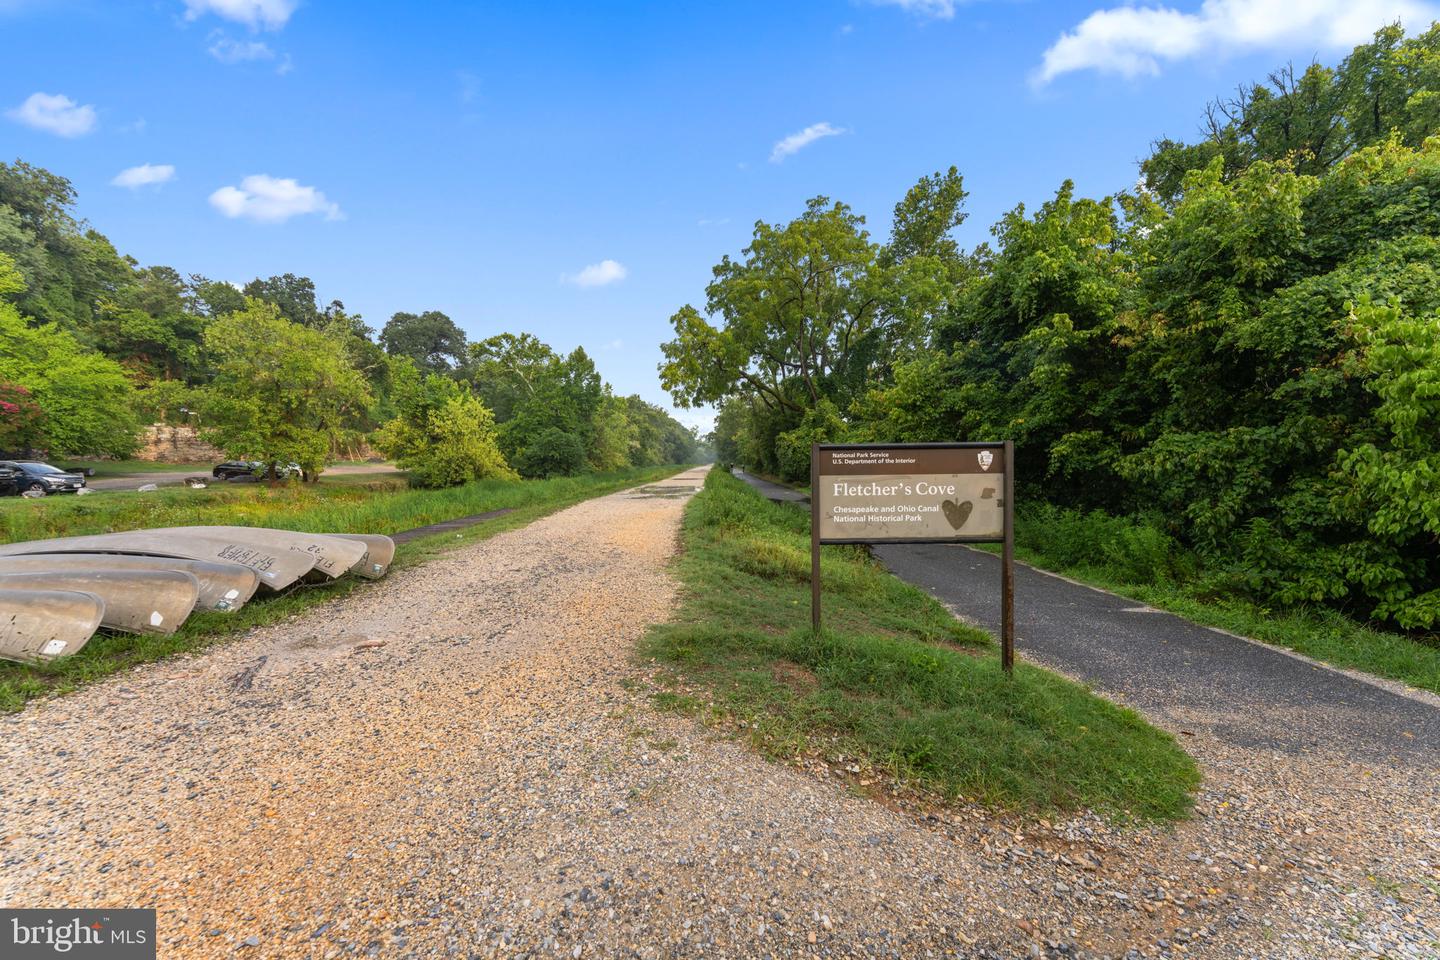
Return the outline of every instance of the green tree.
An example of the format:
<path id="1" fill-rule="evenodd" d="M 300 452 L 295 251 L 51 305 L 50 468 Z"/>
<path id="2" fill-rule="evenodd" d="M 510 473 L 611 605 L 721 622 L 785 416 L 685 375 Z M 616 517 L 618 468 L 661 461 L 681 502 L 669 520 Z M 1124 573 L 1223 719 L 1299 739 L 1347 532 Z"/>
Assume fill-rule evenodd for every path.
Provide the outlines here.
<path id="1" fill-rule="evenodd" d="M 1345 507 L 1356 516 L 1365 517 L 1366 532 L 1389 547 L 1396 560 L 1391 578 L 1369 585 L 1379 601 L 1377 612 L 1408 628 L 1432 628 L 1440 624 L 1440 561 L 1433 547 L 1440 537 L 1440 311 L 1424 316 L 1406 315 L 1396 300 L 1382 307 L 1363 300 L 1352 312 L 1351 321 L 1362 350 L 1350 361 L 1353 372 L 1366 377 L 1366 388 L 1381 401 L 1373 413 L 1379 430 L 1375 438 L 1339 455 L 1341 469 L 1354 481 L 1341 495 Z"/>
<path id="2" fill-rule="evenodd" d="M 638 430 L 629 417 L 627 403 L 607 394 L 602 400 L 593 417 L 591 432 L 592 440 L 588 461 L 592 469 L 603 472 L 617 470 L 630 465 L 633 450 L 638 445 Z"/>
<path id="3" fill-rule="evenodd" d="M 557 427 L 549 427 L 540 432 L 521 451 L 516 462 L 521 475 L 531 478 L 549 478 L 559 476 L 571 476 L 581 472 L 585 465 L 585 449 L 579 438 Z"/>
<path id="4" fill-rule="evenodd" d="M 323 317 L 319 308 L 314 283 L 310 278 L 287 273 L 263 279 L 256 278 L 245 285 L 242 292 L 246 298 L 261 300 L 277 307 L 281 315 L 291 322 L 306 327 L 318 325 Z"/>
<path id="5" fill-rule="evenodd" d="M 389 355 L 408 357 L 424 370 L 435 373 L 453 373 L 462 368 L 468 359 L 466 335 L 448 316 L 440 311 L 430 310 L 419 314 L 398 312 L 393 315 L 380 334 L 380 344 Z"/>
<path id="6" fill-rule="evenodd" d="M 286 319 L 276 305 L 251 298 L 244 309 L 211 322 L 203 340 L 216 370 L 203 395 L 203 435 L 231 456 L 259 460 L 269 465 L 269 474 L 273 480 L 277 463 L 296 462 L 312 478 L 318 475 L 350 419 L 364 411 L 371 398 L 366 381 L 324 333 L 303 327 Z"/>
<path id="7" fill-rule="evenodd" d="M 120 365 L 83 346 L 73 335 L 53 325 L 31 326 L 12 303 L 0 298 L 0 382 L 24 388 L 44 415 L 43 442 L 53 453 L 125 456 L 133 451 L 139 427 L 133 409 L 133 386 Z M 0 297 L 23 293 L 23 282 L 9 257 L 0 253 Z"/>
<path id="8" fill-rule="evenodd" d="M 217 317 L 245 309 L 245 294 L 234 285 L 223 281 L 214 281 L 197 274 L 192 274 L 187 285 L 187 306 L 190 312 L 206 317 Z"/>
<path id="9" fill-rule="evenodd" d="M 828 392 L 830 378 L 845 369 L 854 347 L 876 328 L 880 317 L 880 296 L 866 282 L 879 248 L 868 239 L 863 219 L 844 205 L 820 196 L 810 201 L 804 215 L 780 228 L 759 221 L 740 262 L 726 256 L 713 269 L 714 279 L 706 289 L 708 313 L 722 321 L 718 328 L 688 304 L 670 318 L 677 337 L 661 346 L 667 361 L 660 368 L 662 384 L 682 407 L 717 402 L 742 391 L 753 393 L 766 407 L 802 414 Z"/>
<path id="10" fill-rule="evenodd" d="M 553 359 L 542 368 L 528 385 L 533 392 L 513 406 L 511 418 L 501 427 L 501 446 L 510 460 L 518 464 L 524 461 L 523 452 L 533 444 L 557 430 L 573 437 L 580 447 L 582 465 L 591 452 L 594 435 L 594 419 L 604 397 L 604 385 L 592 361 L 582 348 L 578 347 L 565 357 Z M 550 449 L 561 449 L 554 442 L 548 442 Z"/>
<path id="11" fill-rule="evenodd" d="M 1406 146 L 1417 147 L 1440 130 L 1440 23 L 1409 39 L 1397 23 L 1379 29 L 1372 42 L 1358 46 L 1336 69 L 1313 63 L 1298 75 L 1291 64 L 1272 73 L 1265 83 L 1242 87 L 1234 97 L 1215 101 L 1206 109 L 1205 139 L 1195 144 L 1158 140 L 1142 168 L 1148 188 L 1169 204 L 1181 195 L 1185 175 L 1220 160 L 1225 178 L 1237 176 L 1255 161 L 1287 162 L 1298 174 L 1320 175 L 1354 152 L 1387 140 L 1395 132 Z"/>
<path id="12" fill-rule="evenodd" d="M 515 334 L 503 333 L 469 345 L 470 373 L 478 393 L 500 423 L 511 420 L 520 406 L 535 399 L 542 381 L 561 360 L 550 347 L 529 333 Z"/>

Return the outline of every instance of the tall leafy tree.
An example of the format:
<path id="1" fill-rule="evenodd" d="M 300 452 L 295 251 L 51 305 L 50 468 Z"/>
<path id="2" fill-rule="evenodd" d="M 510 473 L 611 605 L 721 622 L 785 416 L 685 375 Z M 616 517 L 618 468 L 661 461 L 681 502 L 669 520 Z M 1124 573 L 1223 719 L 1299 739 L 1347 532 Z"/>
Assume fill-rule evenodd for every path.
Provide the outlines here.
<path id="1" fill-rule="evenodd" d="M 10 258 L 0 253 L 0 383 L 22 388 L 44 415 L 40 441 L 55 454 L 125 456 L 134 450 L 139 427 L 133 411 L 134 389 L 122 366 L 83 345 L 74 335 L 55 325 L 33 325 L 4 296 L 16 296 L 23 292 L 23 281 Z"/>
<path id="2" fill-rule="evenodd" d="M 864 229 L 864 220 L 845 205 L 819 196 L 810 201 L 804 214 L 785 226 L 757 222 L 751 242 L 738 261 L 725 257 L 713 269 L 714 279 L 706 289 L 706 312 L 720 321 L 718 327 L 688 304 L 670 318 L 676 337 L 661 347 L 667 361 L 661 366 L 661 382 L 682 407 L 717 402 L 744 389 L 770 408 L 802 413 L 828 392 L 830 378 L 845 367 L 855 346 L 874 329 L 880 318 L 880 294 L 866 282 L 879 250 Z"/>
<path id="3" fill-rule="evenodd" d="M 434 373 L 453 373 L 464 367 L 468 357 L 466 336 L 450 317 L 439 311 L 431 310 L 420 313 L 396 312 L 380 333 L 380 344 L 389 355 L 408 357 L 422 369 Z"/>
<path id="4" fill-rule="evenodd" d="M 317 326 L 322 318 L 313 281 L 307 277 L 287 273 L 263 279 L 256 278 L 245 285 L 242 291 L 245 297 L 273 304 L 288 321 L 303 326 Z"/>
<path id="5" fill-rule="evenodd" d="M 269 475 L 274 478 L 276 465 L 294 461 L 312 478 L 319 474 L 351 418 L 364 411 L 372 398 L 364 378 L 323 332 L 288 321 L 276 305 L 252 297 L 245 308 L 212 322 L 205 332 L 205 345 L 215 367 L 215 376 L 205 391 L 202 406 L 205 436 L 231 456 L 259 460 L 269 465 Z"/>

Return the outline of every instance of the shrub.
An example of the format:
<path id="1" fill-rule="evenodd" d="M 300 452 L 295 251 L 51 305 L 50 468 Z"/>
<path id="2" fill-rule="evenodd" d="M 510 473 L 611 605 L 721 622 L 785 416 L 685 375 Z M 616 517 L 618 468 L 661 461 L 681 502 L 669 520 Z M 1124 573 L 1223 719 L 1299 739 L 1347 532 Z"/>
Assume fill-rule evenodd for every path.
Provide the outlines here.
<path id="1" fill-rule="evenodd" d="M 1112 516 L 1099 511 L 1086 512 L 1041 504 L 1020 512 L 1017 518 L 1017 538 L 1025 546 L 1036 551 L 1058 565 L 1096 568 L 1123 582 L 1140 585 L 1155 584 L 1179 579 L 1193 570 L 1196 561 L 1174 539 L 1154 525 L 1140 519 Z"/>
<path id="2" fill-rule="evenodd" d="M 391 421 L 376 435 L 376 445 L 386 454 L 395 458 L 399 467 L 409 473 L 413 481 L 423 487 L 448 487 L 482 479 L 518 479 L 498 448 L 493 415 L 476 397 L 458 390 L 437 408 L 423 411 L 423 420 L 417 424 L 400 417 Z"/>
<path id="3" fill-rule="evenodd" d="M 0 451 L 15 452 L 31 449 L 41 442 L 43 436 L 44 414 L 27 389 L 16 384 L 0 382 Z"/>
<path id="4" fill-rule="evenodd" d="M 523 476 L 530 478 L 549 478 L 559 476 L 571 476 L 581 472 L 586 462 L 584 445 L 578 437 L 557 427 L 550 427 L 542 432 L 520 453 L 516 465 Z"/>
<path id="5" fill-rule="evenodd" d="M 835 404 L 827 398 L 822 398 L 814 410 L 807 411 L 799 427 L 779 434 L 776 443 L 776 455 L 780 474 L 783 479 L 791 481 L 802 481 L 809 479 L 812 444 L 834 442 L 845 439 L 846 426 Z"/>
<path id="6" fill-rule="evenodd" d="M 434 373 L 423 376 L 408 361 L 396 369 L 396 397 L 399 414 L 374 435 L 374 445 L 408 472 L 417 485 L 428 487 L 454 486 L 480 479 L 518 480 L 499 448 L 493 414 L 485 404 L 450 378 Z"/>

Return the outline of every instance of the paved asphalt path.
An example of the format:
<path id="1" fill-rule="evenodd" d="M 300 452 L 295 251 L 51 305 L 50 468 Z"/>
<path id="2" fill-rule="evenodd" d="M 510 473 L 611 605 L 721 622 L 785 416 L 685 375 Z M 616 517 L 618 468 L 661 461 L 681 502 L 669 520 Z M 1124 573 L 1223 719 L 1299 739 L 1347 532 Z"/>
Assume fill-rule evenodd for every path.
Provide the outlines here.
<path id="1" fill-rule="evenodd" d="M 737 477 L 754 487 L 771 500 L 781 502 L 790 502 L 808 504 L 810 499 L 803 493 L 790 487 L 775 483 L 745 472 L 737 468 L 731 471 Z"/>
<path id="2" fill-rule="evenodd" d="M 1120 597 L 1018 564 L 1016 572 L 1017 653 L 1078 679 L 1144 713 L 1169 729 L 1213 738 L 1241 747 L 1297 754 L 1313 750 L 1359 761 L 1392 761 L 1430 768 L 1440 763 L 1440 707 L 1424 695 L 1408 696 L 1379 684 L 1307 662 L 1278 649 L 1217 631 Z M 877 545 L 873 552 L 894 574 L 934 595 L 959 616 L 995 633 L 999 630 L 999 557 L 956 544 Z M 796 491 L 736 473 L 768 496 L 779 490 L 788 501 L 802 497 Z"/>

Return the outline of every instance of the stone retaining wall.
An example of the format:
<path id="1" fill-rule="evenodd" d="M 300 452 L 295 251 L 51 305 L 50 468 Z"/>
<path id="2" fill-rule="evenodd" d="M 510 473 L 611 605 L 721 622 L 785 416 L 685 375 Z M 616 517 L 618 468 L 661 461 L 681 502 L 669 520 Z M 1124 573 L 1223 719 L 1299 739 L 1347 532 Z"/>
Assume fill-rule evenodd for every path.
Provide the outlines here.
<path id="1" fill-rule="evenodd" d="M 139 460 L 167 463 L 200 462 L 218 462 L 225 459 L 221 451 L 199 439 L 193 427 L 156 424 L 145 428 L 140 439 L 140 445 L 134 458 Z"/>

